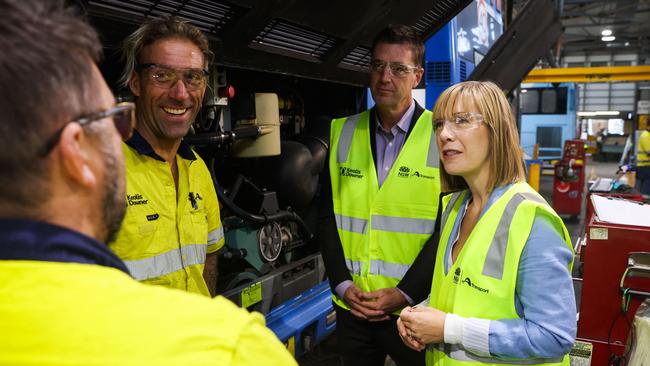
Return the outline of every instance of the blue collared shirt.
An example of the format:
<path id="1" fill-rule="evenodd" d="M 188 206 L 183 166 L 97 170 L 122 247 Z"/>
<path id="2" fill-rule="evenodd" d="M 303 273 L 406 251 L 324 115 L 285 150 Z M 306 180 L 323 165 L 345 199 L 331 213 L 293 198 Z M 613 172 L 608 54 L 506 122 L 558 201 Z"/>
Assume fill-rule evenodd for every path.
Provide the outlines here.
<path id="1" fill-rule="evenodd" d="M 59 226 L 44 222 L 18 219 L 0 219 L 0 260 L 24 260 L 92 264 L 115 268 L 129 274 L 129 272 L 124 263 L 103 244 L 81 233 Z"/>
<path id="2" fill-rule="evenodd" d="M 377 176 L 379 187 L 381 187 L 399 154 L 405 142 L 407 134 L 409 130 L 415 109 L 415 103 L 411 100 L 411 104 L 397 124 L 388 131 L 383 128 L 377 113 L 377 125 L 375 133 L 377 167 Z"/>

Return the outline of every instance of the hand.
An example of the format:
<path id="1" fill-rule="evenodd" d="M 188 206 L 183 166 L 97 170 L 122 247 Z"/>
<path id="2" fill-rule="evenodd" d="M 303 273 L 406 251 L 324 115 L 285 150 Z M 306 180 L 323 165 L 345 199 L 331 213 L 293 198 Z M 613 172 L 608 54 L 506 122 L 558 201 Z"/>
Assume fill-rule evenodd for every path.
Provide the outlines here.
<path id="1" fill-rule="evenodd" d="M 379 290 L 368 292 L 364 292 L 360 295 L 365 307 L 375 310 L 380 310 L 388 314 L 403 307 L 408 304 L 402 292 L 396 288 L 384 288 Z"/>
<path id="2" fill-rule="evenodd" d="M 446 313 L 434 308 L 422 306 L 411 307 L 405 308 L 400 314 L 400 319 L 403 323 L 406 329 L 411 331 L 410 335 L 421 343 L 425 344 L 434 343 L 441 343 L 444 339 L 444 328 Z"/>
<path id="3" fill-rule="evenodd" d="M 387 320 L 390 317 L 383 311 L 369 308 L 362 298 L 364 292 L 354 284 L 349 286 L 344 295 L 344 299 L 349 306 L 352 314 L 353 315 L 361 319 L 373 321 Z"/>
<path id="4" fill-rule="evenodd" d="M 421 351 L 425 349 L 425 344 L 421 343 L 412 335 L 412 331 L 406 328 L 402 321 L 398 317 L 397 322 L 397 326 L 400 337 L 405 345 L 410 348 L 417 351 Z"/>

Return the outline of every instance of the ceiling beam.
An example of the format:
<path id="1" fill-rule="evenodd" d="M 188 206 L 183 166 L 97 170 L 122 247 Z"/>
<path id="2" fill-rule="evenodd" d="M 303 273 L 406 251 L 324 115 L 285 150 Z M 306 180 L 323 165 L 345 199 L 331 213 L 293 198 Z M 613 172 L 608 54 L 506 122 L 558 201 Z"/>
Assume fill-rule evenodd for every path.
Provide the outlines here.
<path id="1" fill-rule="evenodd" d="M 619 81 L 650 81 L 650 66 L 627 66 L 605 67 L 589 67 L 567 68 L 559 68 L 537 69 L 531 70 L 523 81 L 526 83 L 541 83 L 550 82 L 554 83 L 565 82 L 596 82 Z"/>

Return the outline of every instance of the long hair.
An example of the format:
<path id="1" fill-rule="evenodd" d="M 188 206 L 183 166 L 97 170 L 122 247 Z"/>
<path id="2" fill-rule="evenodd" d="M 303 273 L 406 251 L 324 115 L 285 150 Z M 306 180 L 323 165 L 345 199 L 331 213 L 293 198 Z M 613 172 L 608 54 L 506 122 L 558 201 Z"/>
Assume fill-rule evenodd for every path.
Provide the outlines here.
<path id="1" fill-rule="evenodd" d="M 118 82 L 120 86 L 127 87 L 133 72 L 139 61 L 139 57 L 143 48 L 159 40 L 169 38 L 176 38 L 187 39 L 198 47 L 204 55 L 204 68 L 207 68 L 212 61 L 213 55 L 209 47 L 209 41 L 203 32 L 195 26 L 187 22 L 179 20 L 178 18 L 172 16 L 168 17 L 154 19 L 145 23 L 124 40 L 122 46 L 122 59 L 124 63 L 124 68 Z"/>

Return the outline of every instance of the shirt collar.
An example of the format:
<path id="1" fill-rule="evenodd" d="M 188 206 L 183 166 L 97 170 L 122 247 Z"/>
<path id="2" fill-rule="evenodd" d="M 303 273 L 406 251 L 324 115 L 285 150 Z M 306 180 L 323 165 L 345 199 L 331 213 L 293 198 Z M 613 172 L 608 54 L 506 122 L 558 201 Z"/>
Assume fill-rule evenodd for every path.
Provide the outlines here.
<path id="1" fill-rule="evenodd" d="M 119 269 L 126 273 L 130 273 L 122 260 L 109 250 L 107 246 L 81 233 L 59 226 L 44 222 L 18 219 L 0 219 L 0 260 L 22 260 L 58 262 L 92 264 Z"/>
<path id="2" fill-rule="evenodd" d="M 152 147 L 136 129 L 133 133 L 130 139 L 126 141 L 126 144 L 137 151 L 140 155 L 146 155 L 160 161 L 166 161 L 161 157 L 154 151 Z M 189 145 L 183 141 L 181 141 L 177 153 L 181 158 L 188 160 L 196 160 L 196 156 Z"/>
<path id="3" fill-rule="evenodd" d="M 415 102 L 412 100 L 410 105 L 405 112 L 401 118 L 395 126 L 388 132 L 394 134 L 396 127 L 404 133 L 408 133 L 411 124 L 415 109 Z M 386 132 L 381 124 L 378 113 L 376 113 L 376 120 L 378 131 Z"/>

